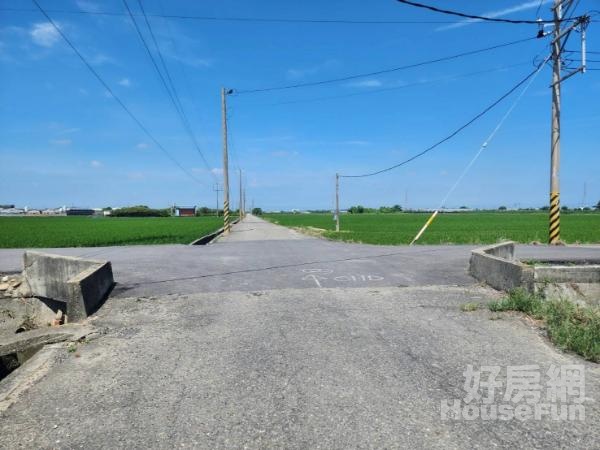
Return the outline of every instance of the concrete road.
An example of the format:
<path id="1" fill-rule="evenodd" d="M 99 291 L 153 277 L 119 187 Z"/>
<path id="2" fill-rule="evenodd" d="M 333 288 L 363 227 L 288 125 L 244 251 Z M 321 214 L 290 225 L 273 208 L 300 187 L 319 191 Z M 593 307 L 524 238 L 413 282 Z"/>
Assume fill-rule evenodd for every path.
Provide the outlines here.
<path id="1" fill-rule="evenodd" d="M 93 250 L 113 260 L 118 280 L 126 280 L 91 322 L 106 333 L 70 353 L 64 348 L 48 362 L 44 378 L 33 384 L 10 408 L 0 414 L 0 448 L 516 448 L 597 448 L 600 441 L 600 367 L 556 350 L 531 323 L 511 315 L 496 316 L 483 309 L 470 313 L 461 312 L 460 305 L 466 302 L 488 302 L 499 294 L 476 284 L 465 272 L 470 247 L 375 247 L 328 242 L 302 236 L 251 217 L 237 227 L 232 235 L 206 247 L 171 246 Z M 441 402 L 465 399 L 463 371 L 469 366 L 500 366 L 499 382 L 506 388 L 506 366 L 538 365 L 542 379 L 550 367 L 571 364 L 585 366 L 585 420 L 557 421 L 545 416 L 540 420 L 441 420 Z M 501 387 L 497 388 L 495 404 L 505 404 Z M 10 258 L 0 255 L 0 269 Z"/>
<path id="2" fill-rule="evenodd" d="M 208 292 L 267 290 L 284 288 L 398 286 L 442 285 L 470 285 L 474 280 L 466 273 L 472 245 L 428 246 L 376 246 L 327 241 L 308 237 L 292 230 L 249 216 L 245 221 L 235 226 L 231 235 L 207 246 L 172 245 L 46 249 L 42 251 L 111 261 L 117 284 L 113 297 L 151 296 Z M 600 258 L 600 246 L 586 248 L 531 246 L 518 246 L 516 255 L 529 259 L 558 259 L 566 257 Z M 0 249 L 0 273 L 21 271 L 23 249 Z"/>

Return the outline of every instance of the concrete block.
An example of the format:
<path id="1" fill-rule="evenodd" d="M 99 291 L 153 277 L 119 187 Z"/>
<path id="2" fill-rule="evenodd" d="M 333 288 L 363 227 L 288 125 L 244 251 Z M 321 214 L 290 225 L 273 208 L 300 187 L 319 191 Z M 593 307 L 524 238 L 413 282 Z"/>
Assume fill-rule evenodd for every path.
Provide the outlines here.
<path id="1" fill-rule="evenodd" d="M 477 279 L 486 283 L 496 289 L 508 291 L 518 287 L 533 288 L 533 273 L 526 267 L 522 264 L 514 259 L 514 242 L 507 242 L 473 250 L 471 254 L 469 269 L 470 274 Z"/>
<path id="2" fill-rule="evenodd" d="M 104 300 L 114 285 L 114 281 L 110 262 L 89 260 L 81 258 L 47 254 L 39 252 L 27 251 L 24 255 L 24 264 L 23 277 L 33 296 L 46 298 L 66 303 L 66 311 L 69 321 L 81 321 L 96 310 Z"/>

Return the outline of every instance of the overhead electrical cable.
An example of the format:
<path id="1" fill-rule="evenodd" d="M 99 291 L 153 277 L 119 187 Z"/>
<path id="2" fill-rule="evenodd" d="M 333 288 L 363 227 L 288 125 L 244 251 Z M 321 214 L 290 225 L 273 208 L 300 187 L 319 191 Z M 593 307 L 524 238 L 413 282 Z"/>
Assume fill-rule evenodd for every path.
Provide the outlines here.
<path id="1" fill-rule="evenodd" d="M 455 21 L 429 20 L 363 20 L 341 19 L 325 19 L 267 18 L 261 17 L 215 16 L 207 16 L 183 14 L 147 13 L 148 17 L 157 17 L 170 19 L 224 22 L 261 23 L 284 23 L 293 24 L 297 23 L 314 24 L 336 24 L 359 25 L 399 25 L 422 24 L 457 24 L 463 22 Z M 48 13 L 87 15 L 96 16 L 105 16 L 122 17 L 128 15 L 121 12 L 109 11 L 95 11 L 80 9 L 75 10 L 69 9 L 46 9 Z M 0 11 L 19 12 L 33 12 L 38 10 L 26 8 L 1 7 Z"/>
<path id="2" fill-rule="evenodd" d="M 536 74 L 545 63 L 547 58 L 542 62 L 534 70 L 510 89 L 472 118 L 445 137 L 424 150 L 414 155 L 407 159 L 389 167 L 379 170 L 367 173 L 356 175 L 344 175 L 340 174 L 340 178 L 360 178 L 372 176 L 387 172 L 407 164 L 428 153 L 454 137 L 482 117 L 514 92 Z"/>
<path id="3" fill-rule="evenodd" d="M 45 17 L 48 21 L 94 76 L 112 97 L 130 117 L 148 137 L 165 155 L 189 177 L 198 183 L 203 184 L 201 180 L 196 177 L 180 163 L 151 133 L 148 129 L 133 113 L 114 92 L 111 88 L 98 73 L 81 53 L 40 5 L 37 0 L 32 0 L 38 9 Z"/>
<path id="4" fill-rule="evenodd" d="M 518 24 L 537 24 L 554 23 L 554 20 L 543 20 L 539 19 L 535 20 L 518 20 L 493 17 L 489 17 L 471 14 L 450 10 L 440 8 L 433 6 L 420 3 L 409 0 L 396 0 L 399 2 L 408 5 L 441 13 L 465 18 L 491 22 Z M 560 21 L 564 22 L 577 19 L 568 18 Z"/>
<path id="5" fill-rule="evenodd" d="M 247 94 L 272 91 L 283 90 L 328 84 L 352 80 L 372 76 L 380 75 L 442 62 L 461 58 L 497 49 L 511 46 L 538 39 L 536 37 L 531 37 L 492 46 L 460 53 L 444 57 L 396 67 L 370 72 L 357 74 L 336 78 L 317 81 L 270 87 L 252 89 L 234 90 L 234 94 Z"/>
<path id="6" fill-rule="evenodd" d="M 305 99 L 283 101 L 259 106 L 274 106 L 323 101 L 344 98 L 368 95 L 405 89 L 411 87 L 440 83 L 441 82 L 451 81 L 489 73 L 505 71 L 511 68 L 532 64 L 530 61 L 478 71 L 454 75 L 427 80 L 423 80 L 385 88 L 373 89 L 363 91 L 329 96 L 317 97 Z"/>
<path id="7" fill-rule="evenodd" d="M 494 129 L 481 145 L 479 149 L 469 162 L 445 196 L 433 213 L 410 243 L 411 246 L 419 239 L 437 215 L 440 210 L 445 207 L 446 202 L 450 196 L 456 189 L 461 182 L 479 157 L 492 141 L 500 129 L 514 110 L 532 84 L 543 67 L 546 60 L 550 59 L 552 55 L 550 53 L 546 58 L 538 67 L 512 104 L 502 117 Z"/>
<path id="8" fill-rule="evenodd" d="M 540 0 L 535 14 L 537 18 L 538 16 L 539 18 L 539 14 L 542 6 L 544 2 L 544 0 Z"/>
<path id="9" fill-rule="evenodd" d="M 166 91 L 168 96 L 172 103 L 182 123 L 184 129 L 188 134 L 195 148 L 199 154 L 208 172 L 216 179 L 216 177 L 206 159 L 200 147 L 192 130 L 178 95 L 171 76 L 165 62 L 149 22 L 145 16 L 146 23 L 167 78 L 167 81 L 159 68 L 155 58 L 146 41 L 138 25 L 126 0 L 122 0 L 124 5 L 129 14 L 131 20 L 144 47 Z M 142 2 L 138 0 L 142 13 L 144 13 Z"/>

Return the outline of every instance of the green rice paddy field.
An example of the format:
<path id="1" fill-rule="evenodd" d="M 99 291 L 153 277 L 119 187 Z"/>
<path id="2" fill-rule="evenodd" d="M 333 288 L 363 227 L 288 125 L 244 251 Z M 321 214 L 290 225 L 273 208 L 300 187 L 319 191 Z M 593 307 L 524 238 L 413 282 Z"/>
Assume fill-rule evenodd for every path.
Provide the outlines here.
<path id="1" fill-rule="evenodd" d="M 537 242 L 547 243 L 548 217 L 547 212 L 464 212 L 439 214 L 418 242 L 422 244 L 486 244 L 508 239 L 523 243 Z M 335 233 L 335 223 L 331 214 L 269 214 L 264 217 L 275 223 L 291 227 L 316 228 L 321 230 L 313 230 L 330 239 L 384 245 L 408 244 L 414 237 L 429 217 L 429 213 L 399 213 L 395 214 L 344 214 L 340 216 L 341 232 Z M 582 213 L 570 212 L 561 214 L 561 240 L 567 243 L 600 243 L 600 213 L 594 212 Z"/>
<path id="2" fill-rule="evenodd" d="M 212 217 L 161 217 L 127 218 L 89 217 L 66 217 L 0 217 L 0 248 L 31 248 L 86 247 L 143 244 L 159 244 L 176 243 L 187 244 L 196 239 L 216 230 L 222 226 L 222 218 Z"/>

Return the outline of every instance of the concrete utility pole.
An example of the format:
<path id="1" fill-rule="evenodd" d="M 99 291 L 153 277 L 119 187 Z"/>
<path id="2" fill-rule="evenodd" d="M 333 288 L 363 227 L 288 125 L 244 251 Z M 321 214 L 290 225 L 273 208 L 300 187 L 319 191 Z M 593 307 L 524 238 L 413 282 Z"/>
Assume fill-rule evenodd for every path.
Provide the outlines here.
<path id="1" fill-rule="evenodd" d="M 243 186 L 242 177 L 242 171 L 243 170 L 239 169 L 239 214 L 240 220 L 244 218 L 243 209 L 243 189 L 242 184 Z"/>
<path id="2" fill-rule="evenodd" d="M 586 72 L 586 29 L 590 21 L 589 15 L 584 15 L 562 28 L 563 14 L 563 4 L 566 12 L 574 5 L 573 0 L 554 0 L 553 9 L 553 21 L 554 29 L 552 33 L 552 59 L 553 63 L 552 86 L 551 151 L 550 186 L 549 233 L 549 244 L 556 244 L 560 243 L 560 194 L 559 171 L 560 167 L 561 109 L 561 83 L 575 74 Z M 564 44 L 568 39 L 571 32 L 578 27 L 581 37 L 581 66 L 562 76 L 562 63 L 561 59 Z M 543 30 L 540 35 L 544 35 Z"/>
<path id="3" fill-rule="evenodd" d="M 244 217 L 246 214 L 246 189 L 244 186 L 243 193 L 243 209 Z"/>
<path id="4" fill-rule="evenodd" d="M 562 9 L 562 0 L 555 0 L 553 9 L 554 27 L 552 50 L 553 69 L 552 78 L 552 108 L 551 131 L 551 158 L 550 181 L 549 235 L 549 244 L 558 244 L 560 240 L 560 190 L 559 177 L 560 155 L 560 104 L 561 52 L 561 31 Z"/>
<path id="5" fill-rule="evenodd" d="M 229 214 L 229 191 L 228 154 L 227 131 L 227 113 L 226 96 L 232 93 L 231 89 L 222 88 L 221 92 L 222 106 L 222 123 L 223 145 L 223 183 L 224 201 L 223 205 L 224 219 L 224 233 L 225 235 L 229 234 L 231 230 Z"/>
<path id="6" fill-rule="evenodd" d="M 339 173 L 336 173 L 336 205 L 335 212 L 336 228 L 336 232 L 340 232 L 340 223 L 339 196 Z"/>
<path id="7" fill-rule="evenodd" d="M 219 192 L 223 190 L 220 188 L 218 183 L 215 183 L 213 187 L 213 189 L 216 193 L 216 215 L 218 218 L 219 214 Z"/>

